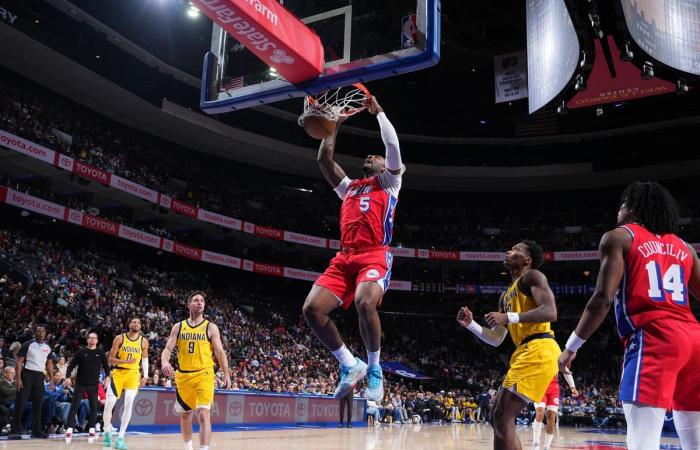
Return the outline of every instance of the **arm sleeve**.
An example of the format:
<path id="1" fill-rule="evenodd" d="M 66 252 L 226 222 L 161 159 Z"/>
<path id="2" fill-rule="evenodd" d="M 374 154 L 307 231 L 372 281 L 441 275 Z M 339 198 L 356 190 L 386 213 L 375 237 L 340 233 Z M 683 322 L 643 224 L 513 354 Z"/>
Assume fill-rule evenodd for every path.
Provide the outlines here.
<path id="1" fill-rule="evenodd" d="M 350 178 L 346 176 L 346 177 L 342 179 L 338 185 L 334 188 L 334 190 L 337 194 L 341 200 L 344 200 L 351 182 Z"/>
<path id="2" fill-rule="evenodd" d="M 143 377 L 148 379 L 149 361 L 148 357 L 144 357 L 146 358 L 142 358 L 141 362 L 142 364 Z"/>
<path id="3" fill-rule="evenodd" d="M 495 347 L 499 346 L 503 341 L 508 333 L 507 328 L 501 326 L 497 326 L 493 328 L 484 328 L 474 321 L 473 320 L 467 328 L 471 332 L 484 342 Z"/>
<path id="4" fill-rule="evenodd" d="M 401 170 L 403 167 L 400 150 L 398 137 L 394 128 L 384 112 L 380 112 L 377 116 L 383 141 L 385 146 L 385 156 L 386 168 L 390 170 Z"/>

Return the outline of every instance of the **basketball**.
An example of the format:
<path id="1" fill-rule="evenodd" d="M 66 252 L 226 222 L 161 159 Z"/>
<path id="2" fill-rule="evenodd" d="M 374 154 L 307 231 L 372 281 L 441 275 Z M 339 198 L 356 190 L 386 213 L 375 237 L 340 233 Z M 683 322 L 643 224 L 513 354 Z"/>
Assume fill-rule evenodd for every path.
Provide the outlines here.
<path id="1" fill-rule="evenodd" d="M 320 116 L 311 115 L 304 118 L 303 122 L 303 126 L 307 134 L 312 138 L 321 140 L 328 137 L 336 130 L 337 124 L 336 122 L 327 118 Z"/>

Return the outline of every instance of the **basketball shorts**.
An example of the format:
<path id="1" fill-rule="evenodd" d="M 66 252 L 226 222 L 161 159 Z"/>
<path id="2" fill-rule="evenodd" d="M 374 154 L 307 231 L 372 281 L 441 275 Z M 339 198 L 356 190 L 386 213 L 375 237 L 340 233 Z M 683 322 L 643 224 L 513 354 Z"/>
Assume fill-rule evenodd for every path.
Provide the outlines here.
<path id="1" fill-rule="evenodd" d="M 662 318 L 646 324 L 627 338 L 623 363 L 623 371 L 620 386 L 619 399 L 625 402 L 637 402 L 656 407 L 681 411 L 700 411 L 700 346 L 700 325 L 696 322 L 687 322 L 674 319 Z"/>
<path id="2" fill-rule="evenodd" d="M 531 403 L 535 399 L 542 399 L 554 377 L 558 372 L 558 359 L 560 352 L 559 346 L 554 339 L 543 338 L 545 339 L 535 339 L 517 347 L 510 360 L 510 367 L 503 383 L 503 388 L 511 391 Z"/>
<path id="3" fill-rule="evenodd" d="M 330 265 L 326 270 L 317 280 L 314 284 L 329 289 L 338 299 L 343 309 L 347 309 L 353 302 L 357 285 L 363 282 L 376 282 L 385 293 L 389 286 L 393 256 L 387 247 L 379 247 L 363 250 L 341 251 L 331 260 Z"/>
<path id="4" fill-rule="evenodd" d="M 111 372 L 110 385 L 109 389 L 116 398 L 120 397 L 123 390 L 138 390 L 140 386 L 140 372 L 137 370 L 114 368 Z"/>
<path id="5" fill-rule="evenodd" d="M 191 411 L 198 408 L 204 408 L 209 409 L 213 401 L 214 397 L 215 383 L 214 379 L 215 375 L 212 367 L 194 372 L 185 372 L 177 371 L 175 379 L 176 387 L 176 400 L 182 411 Z"/>
<path id="6" fill-rule="evenodd" d="M 536 408 L 545 408 L 549 410 L 557 411 L 559 406 L 560 400 L 560 387 L 557 379 L 555 377 L 551 382 L 544 395 L 541 401 L 534 404 Z"/>

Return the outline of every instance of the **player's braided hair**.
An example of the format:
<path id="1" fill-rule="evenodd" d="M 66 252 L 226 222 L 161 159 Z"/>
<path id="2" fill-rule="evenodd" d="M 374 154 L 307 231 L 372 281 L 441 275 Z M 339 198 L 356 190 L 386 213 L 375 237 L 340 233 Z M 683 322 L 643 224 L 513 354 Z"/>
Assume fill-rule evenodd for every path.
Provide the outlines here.
<path id="1" fill-rule="evenodd" d="M 532 260 L 531 268 L 535 269 L 539 269 L 542 265 L 544 261 L 544 253 L 543 249 L 539 244 L 532 240 L 525 240 L 521 242 L 527 247 L 527 248 Z"/>
<path id="2" fill-rule="evenodd" d="M 651 232 L 655 234 L 661 234 L 677 233 L 679 228 L 679 210 L 676 202 L 667 189 L 655 182 L 635 182 L 627 187 L 624 191 L 621 197 L 622 201 L 632 213 L 634 221 L 645 227 Z"/>

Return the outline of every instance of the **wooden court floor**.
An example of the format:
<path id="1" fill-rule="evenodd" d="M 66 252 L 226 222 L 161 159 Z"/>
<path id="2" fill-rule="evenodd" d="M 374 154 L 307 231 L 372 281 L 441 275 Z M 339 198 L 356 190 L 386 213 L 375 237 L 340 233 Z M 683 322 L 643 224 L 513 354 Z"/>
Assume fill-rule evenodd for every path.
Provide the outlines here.
<path id="1" fill-rule="evenodd" d="M 301 428 L 215 432 L 211 444 L 211 450 L 381 450 L 480 449 L 491 449 L 493 435 L 490 426 L 483 424 L 450 424 L 446 425 L 383 425 L 379 427 L 356 427 L 349 429 L 329 428 Z M 587 428 L 578 429 L 561 427 L 556 434 L 551 449 L 610 450 L 624 448 L 625 434 L 613 431 L 601 433 Z M 58 437 L 47 440 L 0 441 L 0 449 L 47 450 L 52 449 L 78 450 L 102 448 L 100 438 L 89 440 L 87 436 L 78 435 L 68 442 L 64 437 Z M 163 434 L 127 433 L 126 441 L 130 450 L 179 450 L 183 448 L 179 434 Z M 532 432 L 530 427 L 522 426 L 518 431 L 524 450 L 529 450 L 532 443 Z M 661 449 L 680 450 L 679 439 L 664 437 Z"/>

